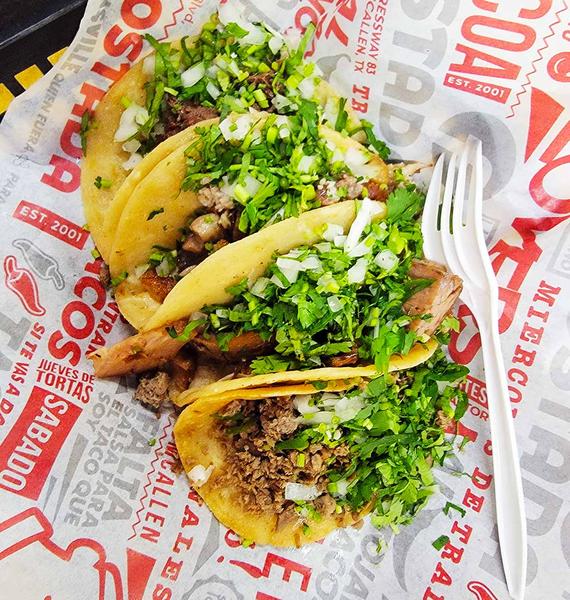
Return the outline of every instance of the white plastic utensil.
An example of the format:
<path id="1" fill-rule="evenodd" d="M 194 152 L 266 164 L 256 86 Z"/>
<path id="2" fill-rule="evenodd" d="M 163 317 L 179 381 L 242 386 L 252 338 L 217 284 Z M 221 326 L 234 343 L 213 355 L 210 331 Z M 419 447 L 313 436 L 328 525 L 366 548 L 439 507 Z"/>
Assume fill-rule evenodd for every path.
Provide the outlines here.
<path id="1" fill-rule="evenodd" d="M 459 157 L 455 152 L 449 159 L 445 184 L 443 178 L 445 155 L 439 156 L 428 191 L 422 222 L 422 231 L 424 239 L 424 252 L 427 258 L 445 265 L 464 280 L 461 297 L 476 318 L 480 333 L 486 383 L 493 456 L 494 484 L 500 549 L 507 586 L 512 598 L 522 600 L 524 596 L 527 564 L 527 537 L 523 490 L 510 401 L 499 337 L 498 288 L 485 243 L 482 224 L 482 147 L 480 141 L 470 137 Z"/>

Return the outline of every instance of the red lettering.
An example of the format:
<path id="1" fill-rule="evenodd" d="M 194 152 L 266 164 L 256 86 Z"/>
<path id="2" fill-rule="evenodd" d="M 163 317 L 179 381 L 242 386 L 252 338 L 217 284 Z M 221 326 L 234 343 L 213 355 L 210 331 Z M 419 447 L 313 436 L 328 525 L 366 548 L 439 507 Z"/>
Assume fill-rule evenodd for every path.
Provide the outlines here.
<path id="1" fill-rule="evenodd" d="M 512 363 L 521 363 L 528 367 L 532 366 L 534 362 L 536 355 L 536 351 L 528 351 L 524 349 L 519 345 L 517 345 L 512 359 Z"/>
<path id="2" fill-rule="evenodd" d="M 62 150 L 71 157 L 79 159 L 82 157 L 82 153 L 80 137 L 80 123 L 77 121 L 69 119 L 66 123 L 60 136 L 60 142 Z M 73 144 L 73 136 L 76 136 L 77 144 Z"/>
<path id="3" fill-rule="evenodd" d="M 444 547 L 442 551 L 441 555 L 443 559 L 449 558 L 453 563 L 457 564 L 460 562 L 464 552 L 464 549 L 456 548 L 450 541 Z"/>
<path id="4" fill-rule="evenodd" d="M 542 338 L 544 332 L 544 328 L 536 328 L 532 327 L 525 321 L 520 337 L 521 340 L 530 342 L 534 344 L 539 345 Z"/>
<path id="5" fill-rule="evenodd" d="M 468 508 L 472 508 L 476 512 L 480 512 L 484 502 L 484 496 L 478 496 L 469 488 L 466 492 L 462 501 L 463 505 Z"/>
<path id="6" fill-rule="evenodd" d="M 80 167 L 77 163 L 73 162 L 66 158 L 54 154 L 50 159 L 50 165 L 54 167 L 52 174 L 44 173 L 41 178 L 41 182 L 55 189 L 64 193 L 70 193 L 76 191 L 80 184 Z"/>
<path id="7" fill-rule="evenodd" d="M 467 525 L 463 527 L 459 525 L 458 521 L 454 521 L 451 530 L 452 533 L 456 533 L 460 534 L 458 539 L 464 544 L 467 544 L 470 538 L 472 531 L 473 530 L 471 526 Z"/>
<path id="8" fill-rule="evenodd" d="M 423 600 L 445 600 L 445 598 L 446 597 L 437 595 L 432 591 L 431 587 L 428 587 L 425 591 L 423 596 Z"/>
<path id="9" fill-rule="evenodd" d="M 432 575 L 431 580 L 432 583 L 437 583 L 448 586 L 452 584 L 452 579 L 443 566 L 442 562 L 438 562 Z"/>
<path id="10" fill-rule="evenodd" d="M 491 484 L 492 479 L 492 475 L 485 474 L 477 467 L 475 467 L 471 479 L 474 485 L 481 490 L 485 490 L 489 488 Z"/>
<path id="11" fill-rule="evenodd" d="M 63 334 L 59 331 L 55 331 L 50 337 L 48 343 L 48 349 L 53 358 L 62 359 L 69 357 L 69 363 L 73 366 L 77 366 L 81 358 L 81 350 L 78 344 L 72 341 L 68 341 L 60 345 L 59 344 L 64 338 Z"/>
<path id="12" fill-rule="evenodd" d="M 536 40 L 536 33 L 532 28 L 526 25 L 514 23 L 510 21 L 482 15 L 472 15 L 465 20 L 461 30 L 464 37 L 468 40 L 474 43 L 498 48 L 509 51 L 520 52 L 530 49 Z M 487 27 L 494 30 L 506 31 L 522 35 L 522 39 L 518 42 L 504 40 L 498 39 L 496 35 L 488 36 L 474 33 L 474 28 L 477 26 Z"/>
<path id="13" fill-rule="evenodd" d="M 570 164 L 570 155 L 552 161 L 548 163 L 537 172 L 531 180 L 529 186 L 529 190 L 532 197 L 536 204 L 548 211 L 557 214 L 566 214 L 570 213 L 570 199 L 559 199 L 549 194 L 544 187 L 544 180 L 547 175 L 560 166 Z"/>
<path id="14" fill-rule="evenodd" d="M 464 55 L 463 63 L 452 63 L 449 70 L 453 71 L 496 78 L 510 79 L 513 80 L 517 78 L 520 72 L 521 67 L 513 63 L 464 45 L 462 44 L 457 44 L 455 49 Z M 492 65 L 496 65 L 493 67 L 480 65 L 476 66 L 475 61 L 478 61 Z"/>
<path id="15" fill-rule="evenodd" d="M 119 36 L 123 35 L 123 30 L 117 25 L 113 25 L 104 38 L 104 49 L 110 56 L 117 57 L 121 56 L 129 50 L 126 56 L 127 59 L 132 62 L 139 56 L 143 46 L 141 36 L 137 33 L 131 32 L 118 40 Z"/>
<path id="16" fill-rule="evenodd" d="M 130 68 L 130 63 L 126 62 L 121 64 L 118 69 L 113 68 L 97 60 L 93 65 L 91 70 L 95 73 L 98 74 L 114 83 L 116 81 L 120 79 Z"/>
<path id="17" fill-rule="evenodd" d="M 133 29 L 147 29 L 153 26 L 159 20 L 162 10 L 162 3 L 158 0 L 124 0 L 121 6 L 121 15 L 126 24 Z M 148 14 L 144 17 L 138 16 L 134 13 L 136 7 L 142 7 L 146 7 L 146 9 L 138 9 L 139 13 L 147 10 Z"/>
<path id="18" fill-rule="evenodd" d="M 104 90 L 84 81 L 80 89 L 80 94 L 84 96 L 84 101 L 80 104 L 74 104 L 72 110 L 72 114 L 81 117 L 86 110 L 92 110 L 97 102 L 101 100 L 105 93 Z"/>
<path id="19" fill-rule="evenodd" d="M 76 339 L 84 339 L 92 333 L 95 325 L 95 320 L 92 312 L 86 304 L 78 300 L 74 300 L 67 304 L 62 311 L 62 323 L 65 330 L 70 336 Z M 79 326 L 74 323 L 72 319 L 77 320 L 77 315 L 81 315 L 85 321 L 83 325 Z"/>

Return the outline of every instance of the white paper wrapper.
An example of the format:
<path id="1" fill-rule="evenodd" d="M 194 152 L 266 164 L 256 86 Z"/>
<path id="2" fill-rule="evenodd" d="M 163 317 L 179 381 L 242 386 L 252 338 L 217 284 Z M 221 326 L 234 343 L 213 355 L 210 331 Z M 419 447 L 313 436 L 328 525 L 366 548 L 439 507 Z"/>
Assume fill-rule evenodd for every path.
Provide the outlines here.
<path id="1" fill-rule="evenodd" d="M 458 307 L 463 329 L 450 348 L 454 358 L 470 364 L 470 408 L 464 420 L 465 432 L 474 439 L 453 467 L 472 476 L 458 477 L 442 470 L 437 473 L 441 491 L 411 525 L 396 537 L 383 533 L 388 549 L 378 555 L 379 534 L 367 523 L 362 530 L 338 531 L 319 544 L 293 551 L 244 547 L 201 506 L 183 475 L 173 474 L 172 416 L 157 417 L 131 402 L 131 381 L 94 381 L 85 352 L 126 335 L 115 306 L 98 285 L 79 195 L 79 115 L 109 87 L 113 72 L 140 56 L 139 34 L 151 33 L 159 39 L 195 33 L 217 5 L 211 0 L 90 1 L 74 43 L 53 70 L 14 102 L 0 129 L 0 202 L 4 229 L 0 244 L 5 283 L 0 298 L 0 561 L 2 594 L 17 598 L 242 599 L 298 598 L 351 600 L 359 598 L 490 599 L 508 597 L 498 553 L 486 400 L 476 328 L 465 305 Z M 488 244 L 501 287 L 503 347 L 511 390 L 527 503 L 529 543 L 528 599 L 570 598 L 570 409 L 570 263 L 569 190 L 570 11 L 564 0 L 516 2 L 460 2 L 456 0 L 282 0 L 259 2 L 244 1 L 246 13 L 279 29 L 300 28 L 310 20 L 319 24 L 313 56 L 327 77 L 351 99 L 352 107 L 373 123 L 399 157 L 429 161 L 443 149 L 454 150 L 470 133 L 483 140 L 486 171 L 485 225 Z M 438 552 L 430 543 L 441 535 L 449 535 L 450 543 Z M 443 514 L 447 501 L 463 508 Z"/>

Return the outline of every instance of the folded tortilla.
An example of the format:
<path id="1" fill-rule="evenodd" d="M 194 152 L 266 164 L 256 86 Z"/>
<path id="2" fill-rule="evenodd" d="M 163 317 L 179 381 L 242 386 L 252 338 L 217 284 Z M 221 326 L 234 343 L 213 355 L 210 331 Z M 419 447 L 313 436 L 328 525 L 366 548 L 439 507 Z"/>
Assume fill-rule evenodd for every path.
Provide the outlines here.
<path id="1" fill-rule="evenodd" d="M 243 390 L 237 395 L 230 396 L 226 395 L 204 396 L 184 410 L 175 424 L 174 435 L 177 449 L 185 471 L 189 473 L 195 468 L 213 468 L 209 477 L 203 485 L 195 485 L 196 490 L 219 521 L 246 541 L 281 547 L 298 547 L 321 539 L 336 529 L 353 525 L 362 519 L 372 508 L 371 503 L 356 513 L 345 511 L 331 515 L 322 515 L 320 519 L 309 521 L 307 529 L 302 522 L 295 521 L 279 524 L 277 514 L 270 510 L 253 514 L 243 505 L 238 491 L 224 480 L 226 465 L 223 434 L 220 430 L 220 421 L 215 415 L 235 399 L 262 401 L 264 398 L 316 392 L 314 386 L 295 386 Z M 326 391 L 343 391 L 354 386 L 354 382 L 328 381 Z"/>
<path id="2" fill-rule="evenodd" d="M 194 191 L 180 191 L 186 172 L 188 147 L 197 135 L 192 127 L 177 135 L 184 143 L 158 162 L 130 192 L 128 200 L 123 206 L 119 220 L 114 227 L 115 235 L 109 259 L 109 265 L 112 277 L 128 274 L 127 278 L 116 288 L 115 297 L 123 316 L 138 330 L 153 328 L 161 317 L 153 318 L 154 313 L 161 314 L 159 303 L 149 293 L 141 283 L 141 275 L 154 247 L 175 248 L 181 231 L 202 208 Z M 387 184 L 389 180 L 388 168 L 381 158 L 369 152 L 357 141 L 321 124 L 319 131 L 322 138 L 341 152 L 345 152 L 350 148 L 361 152 L 368 157 L 367 167 L 370 173 L 369 179 L 381 185 Z M 240 241 L 223 248 L 209 257 L 207 262 L 214 271 L 208 270 L 208 279 L 216 269 L 210 261 L 224 251 L 222 256 L 233 255 L 232 263 L 244 261 L 246 265 L 252 260 L 245 253 L 251 250 L 240 249 Z M 297 225 L 289 218 L 287 240 L 299 240 L 295 245 L 310 243 L 309 239 L 292 231 Z M 261 129 L 269 116 L 265 113 L 255 113 L 252 117 L 256 127 Z M 255 235 L 271 230 L 263 239 L 282 235 L 278 224 L 265 229 Z M 159 146 L 144 159 L 150 167 L 149 157 L 157 157 L 164 144 L 170 144 L 172 137 Z M 219 121 L 215 119 L 199 123 L 200 127 L 206 128 Z M 109 217 L 119 210 L 117 199 L 109 210 Z M 126 179 L 124 186 L 131 187 L 134 173 Z M 232 114 L 229 118 L 233 120 L 240 118 L 240 114 Z M 349 200 L 338 205 L 352 204 Z M 122 201 L 123 195 L 121 190 L 118 197 Z M 213 281 L 204 284 L 211 288 Z M 199 153 L 199 146 L 191 151 Z M 304 222 L 298 220 L 298 224 L 301 228 Z M 323 209 L 316 209 L 310 212 L 316 212 Z M 347 212 L 354 212 L 352 207 Z M 187 280 L 188 274 L 182 280 Z"/>

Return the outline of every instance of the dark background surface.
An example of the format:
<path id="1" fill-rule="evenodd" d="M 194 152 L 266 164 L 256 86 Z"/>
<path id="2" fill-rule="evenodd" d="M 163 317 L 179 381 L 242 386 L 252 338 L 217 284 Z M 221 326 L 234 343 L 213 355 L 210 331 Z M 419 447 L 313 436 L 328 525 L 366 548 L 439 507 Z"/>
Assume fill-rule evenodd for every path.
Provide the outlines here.
<path id="1" fill-rule="evenodd" d="M 14 79 L 14 75 L 34 64 L 45 74 L 52 66 L 47 60 L 48 56 L 70 44 L 77 30 L 85 9 L 86 0 L 0 0 L 0 80 L 15 96 L 23 92 L 22 86 Z"/>

